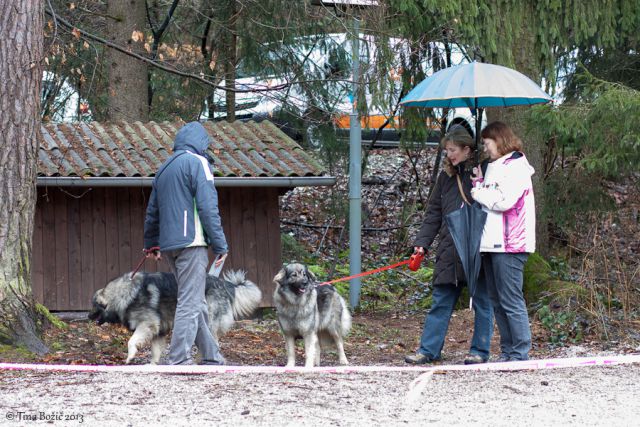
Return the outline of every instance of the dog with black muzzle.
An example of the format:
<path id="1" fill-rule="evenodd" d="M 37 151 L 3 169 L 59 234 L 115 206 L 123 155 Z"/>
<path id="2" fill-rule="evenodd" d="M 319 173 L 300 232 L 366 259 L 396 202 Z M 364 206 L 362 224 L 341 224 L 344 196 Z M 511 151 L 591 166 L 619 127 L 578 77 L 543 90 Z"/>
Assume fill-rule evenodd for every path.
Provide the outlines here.
<path id="1" fill-rule="evenodd" d="M 274 294 L 274 302 L 277 312 L 278 321 L 285 339 L 287 356 L 287 367 L 295 367 L 295 339 L 300 337 L 304 340 L 305 354 L 305 367 L 319 366 L 321 349 L 330 346 L 337 348 L 340 365 L 347 365 L 348 361 L 344 351 L 344 338 L 348 333 L 351 327 L 351 316 L 345 301 L 333 286 L 329 285 L 318 286 L 315 276 L 310 272 L 306 266 L 298 263 L 293 263 L 284 267 L 274 278 L 276 286 Z"/>

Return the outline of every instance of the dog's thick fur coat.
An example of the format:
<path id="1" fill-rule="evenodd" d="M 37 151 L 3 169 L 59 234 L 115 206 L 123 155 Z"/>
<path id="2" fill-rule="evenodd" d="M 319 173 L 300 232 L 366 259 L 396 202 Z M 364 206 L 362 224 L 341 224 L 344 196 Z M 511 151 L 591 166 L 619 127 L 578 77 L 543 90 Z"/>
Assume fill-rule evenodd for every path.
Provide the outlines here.
<path id="1" fill-rule="evenodd" d="M 348 361 L 344 351 L 344 339 L 351 327 L 351 316 L 344 300 L 332 285 L 318 286 L 314 275 L 302 264 L 295 263 L 285 266 L 274 278 L 276 288 L 274 294 L 274 304 L 276 308 L 278 320 L 286 342 L 287 360 L 287 367 L 295 366 L 295 338 L 303 337 L 305 349 L 305 367 L 320 366 L 321 347 L 330 345 L 335 346 L 338 352 L 339 361 L 340 365 L 347 365 Z"/>

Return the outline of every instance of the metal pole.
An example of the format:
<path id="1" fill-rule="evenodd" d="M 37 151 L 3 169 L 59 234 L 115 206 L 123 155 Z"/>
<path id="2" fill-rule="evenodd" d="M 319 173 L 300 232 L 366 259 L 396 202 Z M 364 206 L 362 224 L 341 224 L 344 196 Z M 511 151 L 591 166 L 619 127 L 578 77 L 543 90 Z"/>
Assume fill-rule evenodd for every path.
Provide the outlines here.
<path id="1" fill-rule="evenodd" d="M 359 72 L 359 22 L 357 17 L 354 17 L 354 36 L 352 40 L 352 111 L 350 115 L 350 153 L 349 176 L 349 243 L 350 253 L 349 257 L 350 267 L 350 275 L 360 274 L 361 270 L 361 147 L 361 127 L 357 107 Z M 350 279 L 349 299 L 352 309 L 358 306 L 361 286 L 361 278 Z"/>

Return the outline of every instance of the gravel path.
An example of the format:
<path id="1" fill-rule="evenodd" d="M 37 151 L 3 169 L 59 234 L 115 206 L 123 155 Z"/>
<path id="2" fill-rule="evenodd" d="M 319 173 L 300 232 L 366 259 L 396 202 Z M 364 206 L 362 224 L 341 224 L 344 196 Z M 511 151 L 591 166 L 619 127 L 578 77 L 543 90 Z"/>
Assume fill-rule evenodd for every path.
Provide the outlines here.
<path id="1" fill-rule="evenodd" d="M 502 426 L 527 425 L 624 426 L 638 425 L 640 364 L 513 372 L 475 371 L 428 374 L 421 387 L 410 389 L 411 383 L 420 375 L 413 372 L 328 374 L 250 374 L 246 373 L 198 375 L 0 371 L 0 425 L 45 425 L 49 419 L 54 425 L 79 425 L 81 420 L 83 425 L 120 426 L 169 425 L 174 426 L 209 425 L 221 426 L 322 425 L 358 426 L 365 425 L 483 425 Z M 74 416 L 79 419 L 67 421 L 63 418 Z"/>

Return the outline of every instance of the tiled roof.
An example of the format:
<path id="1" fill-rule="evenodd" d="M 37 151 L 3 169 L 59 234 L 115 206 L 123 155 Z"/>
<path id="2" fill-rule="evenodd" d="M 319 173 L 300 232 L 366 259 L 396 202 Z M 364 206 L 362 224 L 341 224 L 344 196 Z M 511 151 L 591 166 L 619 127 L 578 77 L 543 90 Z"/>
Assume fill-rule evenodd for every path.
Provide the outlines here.
<path id="1" fill-rule="evenodd" d="M 38 166 L 38 177 L 152 177 L 161 164 L 171 155 L 175 133 L 185 123 L 127 122 L 107 123 L 78 123 L 43 124 Z M 273 124 L 267 121 L 257 122 L 209 122 L 203 123 L 213 140 L 209 153 L 215 161 L 215 175 L 223 177 L 315 177 L 324 175 L 324 169 L 296 143 Z"/>

